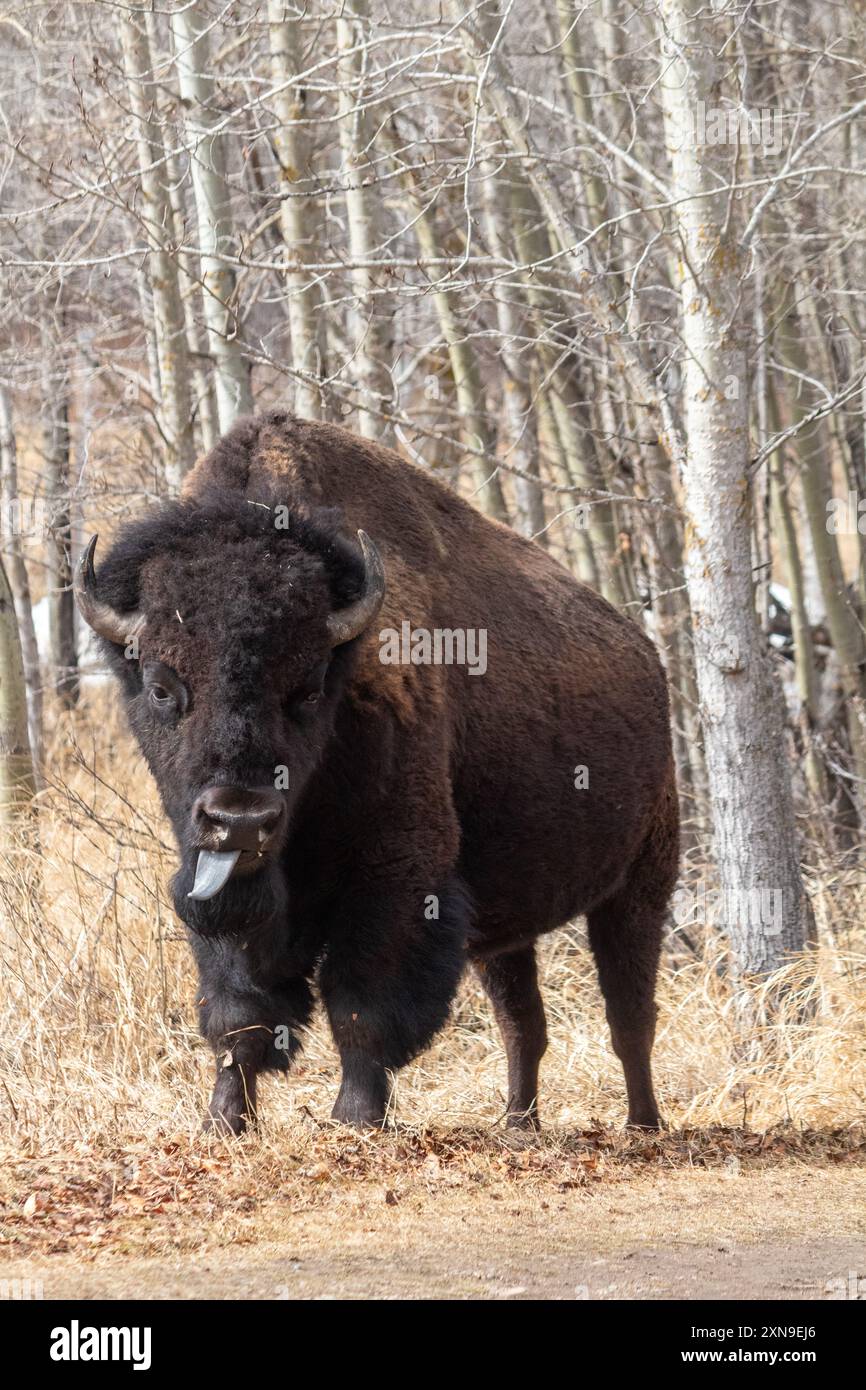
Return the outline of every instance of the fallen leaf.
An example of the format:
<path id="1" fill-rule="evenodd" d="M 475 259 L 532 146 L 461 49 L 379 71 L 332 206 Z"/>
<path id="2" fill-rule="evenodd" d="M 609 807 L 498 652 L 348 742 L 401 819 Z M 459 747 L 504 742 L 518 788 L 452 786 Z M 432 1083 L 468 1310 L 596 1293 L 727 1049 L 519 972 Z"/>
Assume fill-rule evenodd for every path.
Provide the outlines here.
<path id="1" fill-rule="evenodd" d="M 307 1177 L 319 1182 L 331 1180 L 332 1174 L 330 1169 L 325 1163 L 319 1163 L 305 1172 Z"/>

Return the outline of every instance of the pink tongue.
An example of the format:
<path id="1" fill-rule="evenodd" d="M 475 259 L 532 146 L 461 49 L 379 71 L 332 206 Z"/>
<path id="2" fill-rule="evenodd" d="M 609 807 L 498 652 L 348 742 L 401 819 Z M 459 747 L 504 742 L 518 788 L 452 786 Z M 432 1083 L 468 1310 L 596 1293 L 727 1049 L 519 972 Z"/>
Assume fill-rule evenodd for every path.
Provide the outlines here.
<path id="1" fill-rule="evenodd" d="M 199 852 L 193 889 L 189 892 L 188 897 L 195 900 L 206 900 L 215 896 L 223 887 L 229 878 L 241 852 L 239 849 L 219 852 L 203 850 Z"/>

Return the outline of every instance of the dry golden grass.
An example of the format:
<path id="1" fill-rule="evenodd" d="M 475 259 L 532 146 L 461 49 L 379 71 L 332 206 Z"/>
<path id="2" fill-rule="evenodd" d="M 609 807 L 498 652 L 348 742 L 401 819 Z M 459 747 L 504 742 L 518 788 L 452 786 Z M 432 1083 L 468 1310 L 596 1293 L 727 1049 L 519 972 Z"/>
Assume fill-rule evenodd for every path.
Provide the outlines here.
<path id="1" fill-rule="evenodd" d="M 394 1098 L 395 1128 L 364 1137 L 337 1130 L 326 1123 L 337 1085 L 337 1059 L 322 1019 L 314 1022 L 293 1075 L 262 1086 L 264 1119 L 260 1132 L 232 1145 L 197 1134 L 213 1064 L 196 1031 L 196 983 L 187 946 L 164 893 L 174 856 L 152 783 L 111 708 L 99 698 L 90 708 L 59 724 L 50 764 L 52 784 L 40 796 L 39 853 L 24 843 L 6 847 L 0 872 L 3 908 L 2 1059 L 5 1237 L 13 1250 L 63 1250 L 103 1239 L 107 1221 L 137 1217 L 132 1244 L 202 1238 L 172 1235 L 178 1219 L 229 1213 L 235 1240 L 250 1192 L 279 1192 L 300 1210 L 331 1204 L 335 1194 L 370 1185 L 395 1205 L 432 1185 L 496 1193 L 503 1184 L 560 1193 L 635 1180 L 638 1172 L 717 1169 L 723 1174 L 793 1163 L 803 1168 L 864 1165 L 866 1146 L 862 1124 L 866 1091 L 866 964 L 860 890 L 853 875 L 813 875 L 812 888 L 822 933 L 811 980 L 802 965 L 789 967 L 786 1003 L 758 1062 L 735 1056 L 732 1000 L 720 966 L 723 944 L 709 933 L 696 932 L 705 954 L 701 960 L 673 944 L 666 953 L 659 990 L 660 1021 L 654 1062 L 659 1094 L 671 1131 L 661 1138 L 623 1135 L 624 1086 L 610 1043 L 583 930 L 564 930 L 542 943 L 542 976 L 551 1040 L 542 1075 L 543 1138 L 528 1143 L 508 1136 L 502 1126 L 505 1073 L 502 1049 L 485 1001 L 473 980 L 465 981 L 450 1024 L 421 1059 L 399 1076 Z M 806 993 L 814 1005 L 806 1023 L 798 1009 Z"/>

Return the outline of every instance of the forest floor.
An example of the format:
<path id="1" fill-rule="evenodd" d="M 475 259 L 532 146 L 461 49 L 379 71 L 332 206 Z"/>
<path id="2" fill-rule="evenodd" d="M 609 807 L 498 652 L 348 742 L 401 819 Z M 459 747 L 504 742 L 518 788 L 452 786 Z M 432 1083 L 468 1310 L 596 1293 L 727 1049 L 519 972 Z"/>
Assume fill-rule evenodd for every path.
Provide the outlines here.
<path id="1" fill-rule="evenodd" d="M 866 1136 L 861 1130 L 762 1134 L 718 1128 L 649 1138 L 599 1130 L 521 1142 L 502 1134 L 396 1129 L 367 1137 L 300 1118 L 288 1131 L 231 1142 L 181 1139 L 113 1148 L 82 1145 L 73 1153 L 10 1157 L 2 1166 L 3 1210 L 0 1281 L 28 1280 L 46 1298 L 384 1299 L 818 1299 L 866 1297 Z"/>

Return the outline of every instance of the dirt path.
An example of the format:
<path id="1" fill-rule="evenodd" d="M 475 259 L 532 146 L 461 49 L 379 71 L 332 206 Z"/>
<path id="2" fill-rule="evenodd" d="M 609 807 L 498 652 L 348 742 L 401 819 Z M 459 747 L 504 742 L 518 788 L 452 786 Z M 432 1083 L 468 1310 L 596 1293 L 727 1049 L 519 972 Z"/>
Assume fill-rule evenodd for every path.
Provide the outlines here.
<path id="1" fill-rule="evenodd" d="M 274 1193 L 228 1224 L 196 1222 L 194 1215 L 174 1228 L 169 1250 L 157 1217 L 143 1250 L 132 1226 L 117 1226 L 108 1247 L 75 1253 L 0 1259 L 0 1279 L 39 1281 L 47 1298 L 550 1299 L 819 1299 L 866 1296 L 866 1173 L 795 1168 L 730 1177 L 717 1173 L 667 1172 L 588 1192 L 518 1188 L 476 1195 L 453 1189 L 414 1192 L 398 1199 L 387 1189 L 297 1211 Z"/>
<path id="2" fill-rule="evenodd" d="M 737 1299 L 804 1300 L 843 1296 L 856 1287 L 855 1275 L 859 1270 L 860 1296 L 866 1298 L 866 1242 L 839 1238 L 733 1246 L 684 1245 L 667 1248 L 638 1247 L 606 1255 L 590 1254 L 580 1246 L 552 1253 L 528 1247 L 516 1253 L 489 1239 L 467 1245 L 450 1256 L 414 1250 L 385 1250 L 364 1256 L 350 1250 L 329 1252 L 328 1256 L 299 1259 L 293 1245 L 271 1249 L 266 1257 L 251 1250 L 238 1254 L 166 1260 L 133 1260 L 85 1270 L 62 1261 L 48 1269 L 20 1261 L 3 1267 L 2 1278 L 42 1279 L 45 1298 L 122 1299 L 453 1299 L 462 1300 Z"/>

